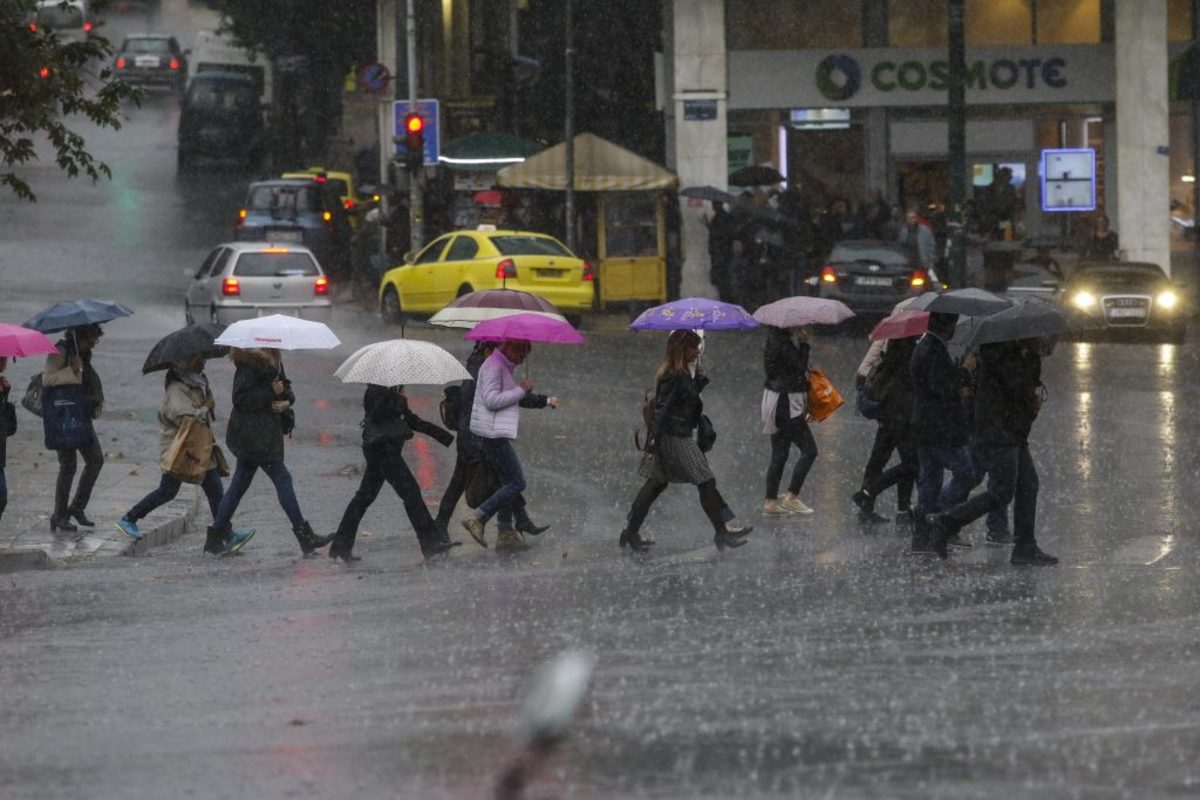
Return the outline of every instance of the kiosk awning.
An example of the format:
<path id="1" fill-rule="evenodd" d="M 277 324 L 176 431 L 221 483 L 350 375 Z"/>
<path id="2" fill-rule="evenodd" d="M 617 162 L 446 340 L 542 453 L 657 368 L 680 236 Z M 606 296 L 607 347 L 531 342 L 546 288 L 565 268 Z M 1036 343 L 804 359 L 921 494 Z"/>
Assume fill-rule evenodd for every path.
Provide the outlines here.
<path id="1" fill-rule="evenodd" d="M 575 136 L 575 188 L 579 191 L 630 191 L 668 189 L 677 185 L 676 175 L 653 162 L 592 134 L 585 133 Z M 527 159 L 522 163 L 504 168 L 497 173 L 497 183 L 503 187 L 566 191 L 566 143 L 561 143 Z"/>

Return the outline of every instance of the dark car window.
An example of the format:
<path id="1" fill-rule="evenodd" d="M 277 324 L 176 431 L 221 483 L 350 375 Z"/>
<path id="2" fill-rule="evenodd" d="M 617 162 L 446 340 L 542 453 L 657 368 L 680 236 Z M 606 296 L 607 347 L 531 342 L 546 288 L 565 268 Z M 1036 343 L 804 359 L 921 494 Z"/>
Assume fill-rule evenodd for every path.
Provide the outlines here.
<path id="1" fill-rule="evenodd" d="M 458 236 L 454 240 L 445 257 L 445 261 L 465 261 L 475 258 L 478 252 L 478 245 L 470 236 Z"/>
<path id="2" fill-rule="evenodd" d="M 326 181 L 326 185 L 335 191 L 339 197 L 349 196 L 349 188 L 344 180 L 329 178 Z"/>
<path id="3" fill-rule="evenodd" d="M 911 261 L 908 252 L 902 248 L 895 248 L 880 246 L 854 246 L 836 245 L 827 260 L 831 262 L 870 261 L 890 265 L 906 265 Z"/>
<path id="4" fill-rule="evenodd" d="M 230 249 L 226 248 L 222 248 L 219 253 L 209 273 L 209 277 L 219 276 L 224 270 L 232 253 Z"/>
<path id="5" fill-rule="evenodd" d="M 169 41 L 165 39 L 149 38 L 138 38 L 134 39 L 127 39 L 122 46 L 122 52 L 136 54 L 151 54 L 160 55 L 167 54 L 171 52 Z"/>
<path id="6" fill-rule="evenodd" d="M 321 210 L 321 201 L 315 187 L 301 186 L 257 186 L 251 192 L 247 207 L 255 211 L 272 211 L 288 214 L 316 211 Z"/>
<path id="7" fill-rule="evenodd" d="M 315 276 L 320 273 L 311 256 L 302 252 L 284 251 L 282 252 L 246 252 L 241 254 L 235 265 L 233 275 L 245 277 L 268 277 L 290 275 Z"/>
<path id="8" fill-rule="evenodd" d="M 573 257 L 569 251 L 555 240 L 550 238 L 529 236 L 490 236 L 492 243 L 503 256 L 528 255 L 540 255 Z"/>
<path id="9" fill-rule="evenodd" d="M 214 263 L 224 248 L 216 248 L 204 260 L 196 272 L 194 277 L 198 280 L 205 277 L 209 274 Z"/>
<path id="10" fill-rule="evenodd" d="M 1078 263 L 1072 274 L 1075 278 L 1087 276 L 1102 279 L 1109 277 L 1119 277 L 1124 276 L 1135 277 L 1147 280 L 1156 279 L 1166 280 L 1166 274 L 1161 268 L 1154 264 L 1142 263 L 1115 263 L 1111 262 L 1097 263 L 1085 263 Z"/>
<path id="11" fill-rule="evenodd" d="M 421 264 L 436 262 L 443 249 L 448 239 L 437 239 L 418 255 L 414 263 Z"/>
<path id="12" fill-rule="evenodd" d="M 233 112 L 252 107 L 257 103 L 257 98 L 250 85 L 208 81 L 193 81 L 186 100 L 187 107 L 191 110 L 205 112 Z"/>

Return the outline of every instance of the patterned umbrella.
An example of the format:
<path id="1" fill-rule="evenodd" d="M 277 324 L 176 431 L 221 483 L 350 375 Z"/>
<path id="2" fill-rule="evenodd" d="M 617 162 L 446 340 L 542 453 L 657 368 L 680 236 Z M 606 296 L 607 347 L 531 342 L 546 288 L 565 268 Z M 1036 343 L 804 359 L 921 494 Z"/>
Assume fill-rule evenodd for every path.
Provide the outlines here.
<path id="1" fill-rule="evenodd" d="M 534 313 L 562 322 L 566 321 L 554 305 L 540 296 L 527 292 L 503 288 L 475 291 L 457 298 L 429 319 L 429 323 L 449 327 L 473 328 L 479 322 L 519 313 Z"/>
<path id="2" fill-rule="evenodd" d="M 817 324 L 828 325 L 836 325 L 854 316 L 854 312 L 842 302 L 834 299 L 797 296 L 782 299 L 761 307 L 754 312 L 753 317 L 761 324 L 781 328 L 799 327 Z"/>
<path id="3" fill-rule="evenodd" d="M 333 374 L 344 382 L 372 384 L 385 387 L 422 384 L 441 385 L 470 378 L 469 373 L 452 354 L 435 344 L 416 340 L 400 339 L 374 343 L 361 348 L 344 361 Z"/>
<path id="4" fill-rule="evenodd" d="M 673 330 L 677 329 L 742 330 L 759 327 L 759 323 L 741 306 L 703 298 L 687 298 L 646 309 L 629 327 L 633 330 Z"/>
<path id="5" fill-rule="evenodd" d="M 0 357 L 25 357 L 56 352 L 55 344 L 44 334 L 26 327 L 0 323 Z"/>

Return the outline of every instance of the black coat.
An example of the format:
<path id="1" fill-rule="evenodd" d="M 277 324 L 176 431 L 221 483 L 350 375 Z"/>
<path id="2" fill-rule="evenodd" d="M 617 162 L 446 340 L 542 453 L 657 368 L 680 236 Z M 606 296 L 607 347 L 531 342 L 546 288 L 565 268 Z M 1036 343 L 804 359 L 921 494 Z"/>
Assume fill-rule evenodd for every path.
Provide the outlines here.
<path id="1" fill-rule="evenodd" d="M 889 377 L 886 390 L 880 400 L 879 422 L 892 428 L 907 429 L 911 424 L 913 405 L 913 387 L 910 366 L 916 343 L 916 338 L 903 338 L 889 341 L 881 359 L 880 370 L 886 370 Z"/>
<path id="2" fill-rule="evenodd" d="M 444 446 L 448 446 L 454 442 L 454 435 L 438 425 L 424 420 L 411 410 L 405 397 L 392 389 L 370 384 L 364 393 L 363 402 L 364 409 L 363 436 L 363 446 L 401 445 L 416 433 L 422 433 L 437 440 Z"/>
<path id="3" fill-rule="evenodd" d="M 12 405 L 9 401 L 9 389 L 5 389 L 0 394 L 0 469 L 4 469 L 6 465 L 7 438 L 15 432 L 8 430 L 7 423 L 7 417 L 10 412 L 8 406 Z"/>
<path id="4" fill-rule="evenodd" d="M 764 352 L 765 388 L 780 393 L 806 393 L 809 388 L 808 373 L 809 347 L 808 343 L 796 345 L 787 332 L 779 328 L 771 327 L 768 331 Z"/>
<path id="5" fill-rule="evenodd" d="M 962 403 L 961 392 L 964 380 L 963 372 L 951 360 L 944 342 L 932 333 L 927 333 L 918 340 L 909 363 L 912 382 L 912 420 L 913 432 L 919 444 L 938 447 L 961 447 L 968 443 L 969 431 Z"/>
<path id="6" fill-rule="evenodd" d="M 275 463 L 284 460 L 284 448 L 281 415 L 271 410 L 271 404 L 277 400 L 286 400 L 294 407 L 296 398 L 282 370 L 264 354 L 255 350 L 237 350 L 233 360 L 237 366 L 233 383 L 232 410 L 225 441 L 236 457 L 260 463 Z M 285 380 L 285 391 L 283 395 L 275 395 L 272 385 L 277 376 Z"/>
<path id="7" fill-rule="evenodd" d="M 703 410 L 703 402 L 700 396 L 709 379 L 701 373 L 694 377 L 688 372 L 667 372 L 657 380 L 655 392 L 655 411 L 653 423 L 650 427 L 650 442 L 654 443 L 659 435 L 690 437 L 698 426 Z"/>
<path id="8" fill-rule="evenodd" d="M 1014 342 L 985 346 L 980 349 L 976 380 L 974 430 L 976 444 L 996 446 L 1025 446 L 1034 420 L 1038 414 L 1037 398 L 1041 385 L 1040 373 L 1041 357 L 1035 352 L 1022 352 Z"/>

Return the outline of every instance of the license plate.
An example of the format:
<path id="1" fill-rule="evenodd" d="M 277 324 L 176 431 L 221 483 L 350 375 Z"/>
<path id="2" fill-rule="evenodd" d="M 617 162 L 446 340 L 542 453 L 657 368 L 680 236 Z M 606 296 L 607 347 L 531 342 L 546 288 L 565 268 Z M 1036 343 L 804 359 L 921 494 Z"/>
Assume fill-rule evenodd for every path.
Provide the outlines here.
<path id="1" fill-rule="evenodd" d="M 534 272 L 537 277 L 542 278 L 560 278 L 564 274 L 565 270 L 555 269 L 535 269 Z"/>
<path id="2" fill-rule="evenodd" d="M 855 285 L 864 286 L 892 286 L 892 278 L 885 277 L 857 276 L 854 281 Z"/>
<path id="3" fill-rule="evenodd" d="M 267 241 L 272 242 L 280 242 L 299 243 L 303 242 L 303 232 L 296 230 L 285 230 L 269 229 L 266 234 Z"/>
<path id="4" fill-rule="evenodd" d="M 158 68 L 160 65 L 160 59 L 156 56 L 139 56 L 135 58 L 135 66 L 139 68 Z"/>
<path id="5" fill-rule="evenodd" d="M 1146 310 L 1142 308 L 1113 308 L 1108 311 L 1109 318 L 1144 318 L 1146 315 Z"/>

